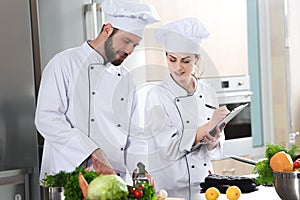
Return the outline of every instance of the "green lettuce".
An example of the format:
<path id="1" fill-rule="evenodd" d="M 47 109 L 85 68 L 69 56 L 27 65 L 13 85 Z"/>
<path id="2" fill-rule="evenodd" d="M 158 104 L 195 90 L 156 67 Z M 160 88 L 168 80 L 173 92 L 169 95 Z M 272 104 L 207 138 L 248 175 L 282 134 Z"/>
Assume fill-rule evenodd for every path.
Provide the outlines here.
<path id="1" fill-rule="evenodd" d="M 87 200 L 117 200 L 126 199 L 129 193 L 128 190 L 127 186 L 123 179 L 116 175 L 104 175 L 96 178 L 89 183 L 87 194 Z"/>

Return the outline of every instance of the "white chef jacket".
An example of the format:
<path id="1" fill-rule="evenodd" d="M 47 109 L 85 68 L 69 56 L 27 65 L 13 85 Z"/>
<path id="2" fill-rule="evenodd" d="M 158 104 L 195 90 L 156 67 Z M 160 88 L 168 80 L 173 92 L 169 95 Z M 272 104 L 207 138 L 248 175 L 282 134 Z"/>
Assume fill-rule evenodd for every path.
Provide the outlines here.
<path id="1" fill-rule="evenodd" d="M 214 110 L 205 106 L 207 104 L 217 107 L 219 106 L 217 100 L 214 90 L 203 80 L 194 80 L 196 87 L 194 94 L 187 94 L 187 91 L 180 86 L 169 76 L 166 80 L 151 89 L 148 94 L 146 101 L 145 114 L 145 134 L 148 138 L 149 154 L 149 170 L 154 179 L 156 190 L 165 189 L 171 197 L 181 197 L 187 200 L 197 200 L 201 199 L 200 192 L 200 184 L 209 173 L 209 171 L 213 173 L 213 169 L 210 160 L 218 158 L 223 154 L 223 145 L 225 138 L 224 134 L 222 133 L 219 144 L 215 150 L 208 151 L 206 145 L 202 145 L 199 150 L 191 151 L 195 139 L 195 135 L 198 127 L 206 123 L 212 116 Z"/>
<path id="2" fill-rule="evenodd" d="M 40 178 L 43 178 L 45 173 L 52 174 L 59 172 L 61 170 L 68 171 L 72 171 L 81 164 L 98 148 L 102 149 L 114 169 L 123 179 L 128 181 L 127 170 L 125 163 L 125 152 L 128 136 L 128 129 L 130 118 L 130 113 L 134 109 L 133 96 L 135 87 L 127 69 L 123 66 L 114 66 L 110 64 L 104 65 L 104 61 L 101 55 L 99 54 L 85 42 L 82 46 L 64 51 L 54 56 L 45 68 L 43 74 L 41 81 L 36 112 L 35 123 L 38 130 L 45 139 L 41 169 Z"/>

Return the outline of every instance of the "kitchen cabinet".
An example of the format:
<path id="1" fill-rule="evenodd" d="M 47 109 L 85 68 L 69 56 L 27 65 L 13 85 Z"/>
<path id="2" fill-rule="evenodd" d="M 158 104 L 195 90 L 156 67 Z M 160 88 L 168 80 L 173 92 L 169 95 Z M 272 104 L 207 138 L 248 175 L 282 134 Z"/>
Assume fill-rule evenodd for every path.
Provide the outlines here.
<path id="1" fill-rule="evenodd" d="M 232 175 L 237 176 L 253 174 L 253 171 L 254 165 L 252 165 L 231 159 L 232 158 L 224 158 L 224 159 L 212 161 L 212 163 L 214 170 L 215 174 L 226 175 Z M 240 156 L 248 159 L 252 159 L 252 157 L 247 155 L 248 156 Z"/>

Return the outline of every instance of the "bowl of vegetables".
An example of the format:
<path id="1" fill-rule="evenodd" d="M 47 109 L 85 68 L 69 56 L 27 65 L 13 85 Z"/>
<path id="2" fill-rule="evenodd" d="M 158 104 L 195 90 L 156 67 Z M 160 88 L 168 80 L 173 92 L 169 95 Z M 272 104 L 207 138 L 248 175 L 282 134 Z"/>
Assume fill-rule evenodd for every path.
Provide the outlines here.
<path id="1" fill-rule="evenodd" d="M 276 145 L 278 144 L 268 144 L 266 150 L 266 158 L 256 163 L 253 171 L 259 175 L 256 179 L 257 184 L 265 185 L 270 186 L 274 186 L 275 190 L 282 200 L 300 200 L 300 160 L 299 149 L 297 145 L 293 145 L 290 149 L 286 148 L 284 144 Z"/>
<path id="2" fill-rule="evenodd" d="M 274 179 L 273 184 L 278 195 L 284 200 L 299 200 L 300 198 L 300 174 L 298 170 L 300 169 L 300 158 L 295 157 L 294 161 L 289 153 L 288 155 L 285 151 L 280 151 L 271 157 L 270 164 L 271 169 L 272 167 Z"/>
<path id="3" fill-rule="evenodd" d="M 299 200 L 300 198 L 300 172 L 294 171 L 296 172 L 273 172 L 274 174 L 274 186 L 277 193 L 280 197 L 283 200 Z"/>

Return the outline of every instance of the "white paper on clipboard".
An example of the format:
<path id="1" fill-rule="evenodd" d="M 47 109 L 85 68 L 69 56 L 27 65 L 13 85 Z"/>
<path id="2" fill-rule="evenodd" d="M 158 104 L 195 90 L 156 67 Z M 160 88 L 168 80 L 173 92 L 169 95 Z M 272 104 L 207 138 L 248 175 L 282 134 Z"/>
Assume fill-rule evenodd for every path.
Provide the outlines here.
<path id="1" fill-rule="evenodd" d="M 243 104 L 235 108 L 224 118 L 214 127 L 209 131 L 209 134 L 214 137 L 216 133 L 217 127 L 220 129 L 221 128 L 226 124 L 229 122 L 236 116 L 246 107 L 247 107 L 249 103 L 245 103 L 247 104 Z M 203 145 L 198 143 L 199 144 L 194 145 L 191 150 L 192 151 L 193 151 L 201 147 Z"/>

